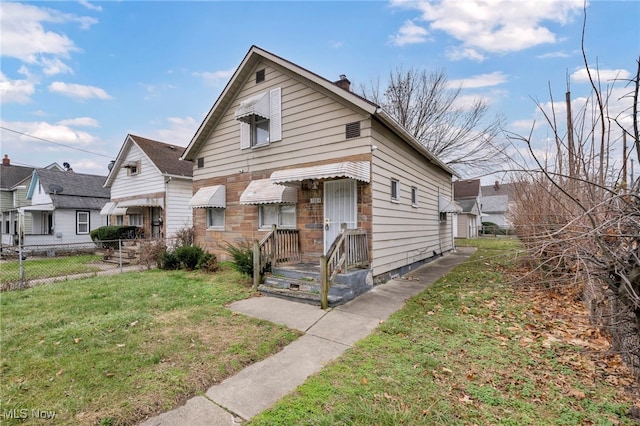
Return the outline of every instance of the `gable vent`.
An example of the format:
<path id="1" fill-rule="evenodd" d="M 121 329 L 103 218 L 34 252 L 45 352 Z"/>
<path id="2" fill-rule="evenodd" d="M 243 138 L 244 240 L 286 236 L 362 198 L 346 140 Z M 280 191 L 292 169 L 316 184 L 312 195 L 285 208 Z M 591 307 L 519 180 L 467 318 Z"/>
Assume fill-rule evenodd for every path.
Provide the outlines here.
<path id="1" fill-rule="evenodd" d="M 346 124 L 346 130 L 345 128 L 346 137 L 347 139 L 351 138 L 355 138 L 360 136 L 360 122 L 352 122 L 354 123 L 350 123 Z"/>
<path id="2" fill-rule="evenodd" d="M 263 69 L 256 72 L 256 83 L 259 83 L 265 81 L 265 69 Z"/>

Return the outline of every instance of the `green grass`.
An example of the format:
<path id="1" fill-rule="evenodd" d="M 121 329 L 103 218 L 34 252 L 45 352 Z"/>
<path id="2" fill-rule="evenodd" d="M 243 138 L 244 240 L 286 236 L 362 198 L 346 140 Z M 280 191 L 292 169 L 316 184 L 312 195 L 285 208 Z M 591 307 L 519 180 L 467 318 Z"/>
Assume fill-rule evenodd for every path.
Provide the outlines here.
<path id="1" fill-rule="evenodd" d="M 620 398 L 619 390 L 602 377 L 592 377 L 591 372 L 570 368 L 556 360 L 566 354 L 567 346 L 559 344 L 546 348 L 543 340 L 528 333 L 531 303 L 503 283 L 503 272 L 513 265 L 514 255 L 521 248 L 517 240 L 508 238 L 481 238 L 460 243 L 479 247 L 472 258 L 420 294 L 408 300 L 404 308 L 393 315 L 376 330 L 273 407 L 252 419 L 251 425 L 390 425 L 440 424 L 453 425 L 485 424 L 516 425 L 634 424 L 624 415 L 631 403 Z M 572 354 L 581 348 L 571 347 Z"/>
<path id="2" fill-rule="evenodd" d="M 250 296 L 250 280 L 225 266 L 220 272 L 211 275 L 180 271 L 167 272 L 155 270 L 63 282 L 0 294 L 0 306 L 2 339 L 0 397 L 4 424 L 23 423 L 5 417 L 10 410 L 30 410 L 56 411 L 55 424 L 133 424 L 152 414 L 168 410 L 250 364 L 266 357 L 298 337 L 298 333 L 270 323 L 232 314 L 224 305 Z M 26 423 L 37 423 L 36 419 L 28 418 Z"/>
<path id="3" fill-rule="evenodd" d="M 66 275 L 95 272 L 101 270 L 95 263 L 102 257 L 94 255 L 79 255 L 77 256 L 65 256 L 43 259 L 24 259 L 23 264 L 26 279 L 35 279 Z M 0 266 L 0 284 L 5 284 L 19 281 L 20 277 L 20 269 L 19 260 L 3 262 Z"/>

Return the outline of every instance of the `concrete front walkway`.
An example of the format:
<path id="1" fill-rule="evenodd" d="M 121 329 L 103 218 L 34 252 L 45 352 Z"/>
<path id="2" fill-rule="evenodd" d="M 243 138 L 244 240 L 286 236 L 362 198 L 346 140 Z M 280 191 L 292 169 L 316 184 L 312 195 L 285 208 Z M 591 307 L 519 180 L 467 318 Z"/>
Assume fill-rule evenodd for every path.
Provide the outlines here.
<path id="1" fill-rule="evenodd" d="M 462 248 L 415 270 L 408 275 L 411 279 L 399 278 L 375 287 L 370 291 L 345 304 L 326 311 L 316 306 L 270 297 L 254 297 L 234 303 L 229 308 L 235 312 L 285 325 L 291 328 L 303 331 L 304 335 L 277 353 L 244 369 L 237 374 L 210 388 L 205 395 L 191 398 L 185 405 L 142 422 L 142 426 L 197 426 L 238 425 L 270 407 L 301 384 L 311 375 L 322 369 L 324 365 L 338 357 L 356 342 L 369 334 L 383 321 L 403 306 L 407 299 L 419 293 L 471 255 L 475 249 Z"/>

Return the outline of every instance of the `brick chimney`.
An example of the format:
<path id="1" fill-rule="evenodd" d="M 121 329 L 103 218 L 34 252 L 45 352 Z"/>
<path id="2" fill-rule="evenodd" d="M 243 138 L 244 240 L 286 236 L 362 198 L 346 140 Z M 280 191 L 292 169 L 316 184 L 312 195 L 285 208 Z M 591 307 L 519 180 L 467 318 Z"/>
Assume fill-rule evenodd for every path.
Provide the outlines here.
<path id="1" fill-rule="evenodd" d="M 2 160 L 2 165 L 7 166 L 11 165 L 10 164 L 10 160 L 7 154 L 5 154 L 3 159 Z"/>
<path id="2" fill-rule="evenodd" d="M 347 91 L 350 91 L 350 86 L 351 82 L 347 79 L 346 75 L 342 74 L 344 75 L 340 75 L 340 79 L 339 80 L 334 82 L 337 86 Z"/>

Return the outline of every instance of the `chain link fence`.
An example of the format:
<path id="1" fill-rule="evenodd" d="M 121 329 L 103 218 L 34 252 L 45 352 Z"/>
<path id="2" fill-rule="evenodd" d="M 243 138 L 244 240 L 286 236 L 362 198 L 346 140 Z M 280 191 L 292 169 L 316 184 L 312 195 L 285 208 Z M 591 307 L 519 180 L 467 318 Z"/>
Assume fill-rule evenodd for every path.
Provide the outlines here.
<path id="1" fill-rule="evenodd" d="M 88 277 L 107 274 L 113 274 L 136 270 L 148 269 L 155 266 L 155 258 L 149 255 L 156 247 L 165 248 L 160 240 L 105 240 L 88 243 L 53 244 L 41 245 L 3 246 L 0 254 L 0 291 L 28 288 L 37 285 L 51 283 L 57 281 Z"/>

